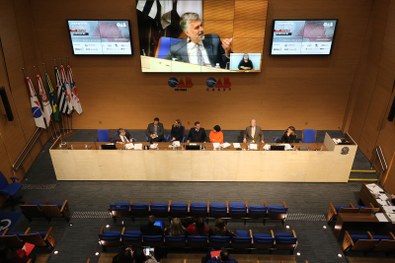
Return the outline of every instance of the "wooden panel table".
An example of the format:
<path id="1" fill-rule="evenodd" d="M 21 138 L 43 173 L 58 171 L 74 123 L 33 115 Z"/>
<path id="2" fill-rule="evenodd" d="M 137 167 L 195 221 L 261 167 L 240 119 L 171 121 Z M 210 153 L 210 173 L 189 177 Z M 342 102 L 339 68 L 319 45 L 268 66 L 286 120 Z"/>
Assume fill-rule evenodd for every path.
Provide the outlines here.
<path id="1" fill-rule="evenodd" d="M 261 144 L 257 150 L 246 150 L 246 145 L 242 144 L 243 150 L 235 150 L 232 145 L 229 149 L 221 150 L 212 150 L 212 144 L 205 144 L 206 150 L 191 151 L 187 150 L 172 150 L 167 143 L 159 144 L 159 150 L 101 150 L 97 143 L 70 143 L 61 149 L 58 141 L 51 147 L 50 153 L 55 172 L 58 180 L 148 180 L 171 181 L 255 181 L 259 182 L 270 181 L 295 182 L 347 182 L 354 158 L 357 146 L 355 144 L 346 146 L 350 149 L 348 154 L 340 154 L 344 145 L 334 145 L 333 140 L 327 135 L 324 144 L 309 144 L 309 150 L 302 150 L 306 145 L 295 145 L 296 151 L 264 151 Z"/>

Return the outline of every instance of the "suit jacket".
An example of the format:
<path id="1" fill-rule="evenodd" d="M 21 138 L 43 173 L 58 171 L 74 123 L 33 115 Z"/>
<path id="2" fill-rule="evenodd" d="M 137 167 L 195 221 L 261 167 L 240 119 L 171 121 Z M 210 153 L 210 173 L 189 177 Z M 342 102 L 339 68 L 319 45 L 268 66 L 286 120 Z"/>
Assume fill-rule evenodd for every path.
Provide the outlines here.
<path id="1" fill-rule="evenodd" d="M 143 235 L 163 235 L 163 230 L 158 226 L 147 224 L 146 225 L 142 225 L 140 226 L 140 230 Z"/>
<path id="2" fill-rule="evenodd" d="M 196 131 L 195 128 L 191 128 L 189 132 L 187 140 L 189 140 L 191 142 L 206 142 L 207 140 L 207 136 L 204 128 L 200 128 L 199 131 Z"/>
<path id="3" fill-rule="evenodd" d="M 114 137 L 114 142 L 122 142 L 122 139 L 120 138 L 120 134 L 117 132 Z M 134 140 L 129 133 L 130 132 L 126 132 L 125 137 L 126 135 L 126 137 L 130 142 L 134 141 Z"/>
<path id="4" fill-rule="evenodd" d="M 157 130 L 157 134 L 158 136 L 157 141 L 162 141 L 164 137 L 164 129 L 163 124 L 159 122 L 158 125 Z M 150 138 L 150 135 L 154 133 L 154 123 L 150 123 L 147 128 L 145 133 L 148 138 Z"/>
<path id="5" fill-rule="evenodd" d="M 253 138 L 251 135 L 251 130 L 252 126 L 248 126 L 245 131 L 244 136 L 245 139 L 246 137 L 247 142 L 252 142 L 254 139 L 255 143 L 258 143 L 264 140 L 264 137 L 262 129 L 258 126 L 255 127 L 255 135 Z"/>
<path id="6" fill-rule="evenodd" d="M 226 65 L 229 60 L 225 55 L 225 51 L 222 47 L 222 44 L 218 35 L 214 34 L 205 35 L 205 39 L 202 41 L 207 53 L 211 66 L 215 67 L 218 62 L 221 68 L 226 68 Z M 180 41 L 170 46 L 170 51 L 166 58 L 171 59 L 175 58 L 179 61 L 190 63 L 187 50 L 187 44 L 189 39 L 185 38 Z"/>

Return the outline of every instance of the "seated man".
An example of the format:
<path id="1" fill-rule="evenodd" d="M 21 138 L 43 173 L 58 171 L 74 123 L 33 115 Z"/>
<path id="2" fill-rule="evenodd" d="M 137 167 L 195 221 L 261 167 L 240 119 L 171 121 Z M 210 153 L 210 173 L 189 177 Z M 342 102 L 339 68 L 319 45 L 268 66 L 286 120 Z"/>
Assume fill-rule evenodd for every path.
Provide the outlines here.
<path id="1" fill-rule="evenodd" d="M 204 128 L 201 128 L 199 120 L 194 123 L 194 127 L 190 129 L 190 131 L 188 135 L 187 142 L 206 142 L 207 140 L 207 136 Z"/>
<path id="2" fill-rule="evenodd" d="M 155 216 L 151 215 L 148 218 L 148 223 L 144 225 L 141 225 L 140 230 L 143 235 L 163 235 L 163 231 L 161 227 L 154 225 L 155 223 Z"/>
<path id="3" fill-rule="evenodd" d="M 202 21 L 197 13 L 184 13 L 180 20 L 180 27 L 187 37 L 184 39 L 172 45 L 171 45 L 169 54 L 167 55 L 167 59 L 171 59 L 184 62 L 200 65 L 212 66 L 213 67 L 218 66 L 222 68 L 226 68 L 227 64 L 230 60 L 229 60 L 231 49 L 232 38 L 220 40 L 218 35 L 211 34 L 207 35 L 204 35 L 204 30 Z"/>
<path id="4" fill-rule="evenodd" d="M 114 138 L 114 142 L 119 143 L 126 143 L 133 142 L 136 141 L 132 138 L 131 137 L 130 133 L 125 130 L 126 129 L 120 128 L 119 128 L 117 132 L 117 133 Z"/>
<path id="5" fill-rule="evenodd" d="M 162 142 L 164 138 L 164 128 L 163 124 L 159 122 L 159 118 L 157 117 L 155 117 L 153 123 L 148 124 L 148 126 L 145 133 L 150 143 L 155 142 Z"/>

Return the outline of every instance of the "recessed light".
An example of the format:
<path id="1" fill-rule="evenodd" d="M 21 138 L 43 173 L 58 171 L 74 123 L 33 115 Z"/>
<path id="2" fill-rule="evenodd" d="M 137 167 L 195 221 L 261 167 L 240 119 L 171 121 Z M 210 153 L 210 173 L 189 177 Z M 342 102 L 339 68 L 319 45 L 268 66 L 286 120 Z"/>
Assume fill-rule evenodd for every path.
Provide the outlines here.
<path id="1" fill-rule="evenodd" d="M 297 252 L 296 255 L 299 256 L 302 254 L 299 252 Z"/>
<path id="2" fill-rule="evenodd" d="M 109 228 L 111 226 L 108 224 L 104 227 Z"/>
<path id="3" fill-rule="evenodd" d="M 327 226 L 325 225 L 323 225 L 323 229 L 327 229 Z"/>
<path id="4" fill-rule="evenodd" d="M 99 252 L 95 252 L 95 256 L 99 256 L 101 254 Z"/>
<path id="5" fill-rule="evenodd" d="M 340 253 L 336 255 L 340 258 L 342 258 L 342 254 L 341 255 Z"/>
<path id="6" fill-rule="evenodd" d="M 60 252 L 57 250 L 55 250 L 54 253 L 56 255 Z"/>
<path id="7" fill-rule="evenodd" d="M 288 225 L 286 225 L 286 229 L 289 229 L 291 227 Z"/>

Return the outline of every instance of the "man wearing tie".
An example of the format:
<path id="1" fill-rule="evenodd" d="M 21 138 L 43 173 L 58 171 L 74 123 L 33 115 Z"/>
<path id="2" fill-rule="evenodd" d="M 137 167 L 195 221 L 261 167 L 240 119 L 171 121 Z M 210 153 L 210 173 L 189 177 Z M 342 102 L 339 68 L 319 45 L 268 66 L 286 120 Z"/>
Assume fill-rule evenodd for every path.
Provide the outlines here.
<path id="1" fill-rule="evenodd" d="M 247 127 L 245 131 L 244 136 L 243 142 L 246 143 L 257 143 L 261 142 L 264 143 L 264 137 L 262 129 L 258 126 L 256 124 L 256 120 L 254 119 L 251 120 L 251 125 Z"/>
<path id="2" fill-rule="evenodd" d="M 204 35 L 204 30 L 202 21 L 197 13 L 186 13 L 181 16 L 180 24 L 181 28 L 187 37 L 176 43 L 171 45 L 169 54 L 167 55 L 167 59 L 172 59 L 178 61 L 200 65 L 208 66 L 225 68 L 230 59 L 232 38 L 220 40 L 219 36 L 215 34 Z"/>
<path id="3" fill-rule="evenodd" d="M 188 135 L 187 142 L 203 142 L 203 143 L 207 141 L 207 136 L 204 128 L 201 127 L 199 121 L 198 121 L 194 123 L 194 127 L 190 129 L 190 131 Z"/>
<path id="4" fill-rule="evenodd" d="M 114 138 L 114 141 L 117 143 L 126 143 L 133 142 L 134 140 L 126 130 L 122 128 L 119 128 L 117 133 Z"/>
<path id="5" fill-rule="evenodd" d="M 163 124 L 159 122 L 159 118 L 157 117 L 156 116 L 153 123 L 148 124 L 148 126 L 145 133 L 150 143 L 155 142 L 162 142 L 164 138 L 164 128 Z"/>

